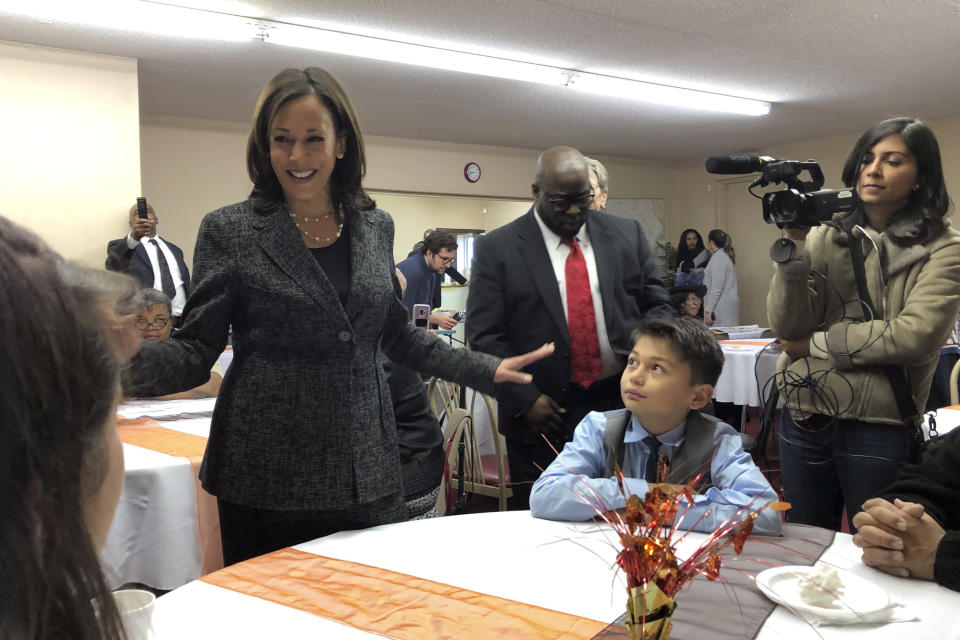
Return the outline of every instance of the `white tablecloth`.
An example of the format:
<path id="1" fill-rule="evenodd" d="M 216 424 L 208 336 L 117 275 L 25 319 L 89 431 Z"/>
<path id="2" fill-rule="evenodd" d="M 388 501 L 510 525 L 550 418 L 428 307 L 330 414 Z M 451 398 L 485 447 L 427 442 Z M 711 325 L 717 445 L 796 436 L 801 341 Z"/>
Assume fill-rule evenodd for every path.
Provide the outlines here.
<path id="1" fill-rule="evenodd" d="M 203 561 L 199 530 L 197 502 L 197 484 L 190 461 L 185 458 L 168 455 L 125 443 L 123 447 L 125 472 L 124 487 L 101 558 L 111 588 L 130 582 L 142 583 L 158 589 L 169 590 L 185 584 L 203 575 Z M 201 400 L 153 401 L 136 401 L 118 406 L 118 414 L 128 419 L 149 416 L 166 428 L 208 438 L 215 397 Z"/>
<path id="2" fill-rule="evenodd" d="M 730 340 L 736 340 L 760 338 L 764 332 L 768 330 L 757 325 L 747 325 L 743 326 L 732 326 L 728 327 L 716 326 L 712 326 L 711 329 L 726 332 Z"/>
<path id="3" fill-rule="evenodd" d="M 613 579 L 612 565 L 618 545 L 609 530 L 587 523 L 562 523 L 533 519 L 528 512 L 505 512 L 455 516 L 383 526 L 359 532 L 344 532 L 297 546 L 298 550 L 361 563 L 600 621 L 612 621 L 623 612 L 625 597 L 621 578 Z M 327 640 L 359 640 L 380 637 L 331 620 L 203 582 L 196 581 L 159 598 L 154 613 L 155 640 L 194 638 L 323 638 Z M 909 605 L 920 621 L 860 626 L 811 628 L 780 606 L 767 619 L 758 637 L 762 640 L 782 638 L 793 640 L 863 637 L 873 640 L 936 639 L 960 638 L 960 620 L 950 613 L 960 604 L 960 595 L 929 582 L 893 578 L 863 565 L 849 535 L 839 534 L 822 559 L 878 584 L 896 600 Z M 680 553 L 698 543 L 702 534 L 690 534 Z M 748 542 L 745 553 L 756 543 Z"/>
<path id="4" fill-rule="evenodd" d="M 743 341 L 719 341 L 725 360 L 720 377 L 715 388 L 714 397 L 718 401 L 757 407 L 762 404 L 760 394 L 768 382 L 776 373 L 776 362 L 780 352 L 768 346 L 774 340 L 757 338 Z"/>

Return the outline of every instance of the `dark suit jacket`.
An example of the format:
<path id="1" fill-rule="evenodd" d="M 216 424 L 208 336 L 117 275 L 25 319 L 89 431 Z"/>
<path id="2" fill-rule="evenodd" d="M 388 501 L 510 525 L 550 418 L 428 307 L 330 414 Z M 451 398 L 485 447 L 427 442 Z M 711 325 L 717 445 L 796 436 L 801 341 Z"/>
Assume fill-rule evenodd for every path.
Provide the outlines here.
<path id="1" fill-rule="evenodd" d="M 155 277 L 149 257 L 145 248 L 140 244 L 133 250 L 129 249 L 126 235 L 123 238 L 109 242 L 107 248 L 107 258 L 105 264 L 107 270 L 123 272 L 135 277 L 143 286 L 149 288 L 154 286 Z M 190 290 L 190 274 L 184 259 L 183 251 L 171 241 L 163 240 L 171 250 L 175 257 L 184 281 L 185 294 L 189 298 Z"/>
<path id="2" fill-rule="evenodd" d="M 184 327 L 165 343 L 146 343 L 132 365 L 129 384 L 136 395 L 158 395 L 194 387 L 203 382 L 226 343 L 228 328 L 233 325 L 233 358 L 216 401 L 208 444 L 200 474 L 205 489 L 225 501 L 264 509 L 333 509 L 376 500 L 402 491 L 392 404 L 385 375 L 376 357 L 380 346 L 391 359 L 427 375 L 437 375 L 492 391 L 492 379 L 498 360 L 480 353 L 455 350 L 408 322 L 406 310 L 394 293 L 393 220 L 381 210 L 347 213 L 351 251 L 351 291 L 343 307 L 333 286 L 304 243 L 285 207 L 259 209 L 249 200 L 209 213 L 200 225 L 195 254 L 195 288 L 186 306 Z"/>
<path id="3" fill-rule="evenodd" d="M 552 341 L 557 345 L 554 354 L 527 367 L 534 378 L 533 384 L 523 386 L 507 384 L 499 392 L 499 430 L 507 437 L 529 440 L 531 436 L 522 421 L 515 417 L 531 405 L 541 392 L 555 398 L 567 392 L 571 376 L 569 334 L 556 277 L 532 207 L 524 216 L 487 234 L 476 242 L 468 301 L 466 334 L 473 349 L 503 357 L 520 354 Z M 587 224 L 595 258 L 607 332 L 612 349 L 623 361 L 632 349 L 631 333 L 644 315 L 675 316 L 645 235 L 638 222 L 591 210 Z"/>

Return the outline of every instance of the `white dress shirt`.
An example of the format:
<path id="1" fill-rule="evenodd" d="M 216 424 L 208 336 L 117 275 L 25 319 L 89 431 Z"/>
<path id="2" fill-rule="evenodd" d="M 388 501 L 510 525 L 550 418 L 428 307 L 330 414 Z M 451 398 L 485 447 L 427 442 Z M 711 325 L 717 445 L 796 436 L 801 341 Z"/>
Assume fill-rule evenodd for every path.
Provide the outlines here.
<path id="1" fill-rule="evenodd" d="M 606 451 L 604 441 L 606 415 L 599 412 L 590 412 L 577 427 L 573 438 L 533 485 L 530 501 L 531 513 L 534 517 L 556 520 L 586 521 L 601 511 L 624 508 L 627 500 L 616 478 L 606 476 Z M 712 532 L 744 511 L 752 511 L 777 499 L 777 495 L 750 456 L 743 449 L 741 436 L 725 423 L 715 430 L 713 454 L 710 465 L 711 486 L 701 494 L 695 494 L 693 504 L 678 515 L 675 524 L 679 529 L 703 532 Z M 633 414 L 623 438 L 632 468 L 622 470 L 626 495 L 644 496 L 649 490 L 649 483 L 643 477 L 650 450 L 644 440 L 649 434 Z M 779 513 L 765 508 L 755 521 L 753 532 L 760 535 L 781 535 L 781 519 Z M 686 419 L 680 426 L 657 436 L 661 443 L 660 453 L 671 458 L 686 437 Z"/>
<path id="2" fill-rule="evenodd" d="M 603 379 L 621 373 L 622 367 L 610 345 L 606 327 L 603 307 L 594 253 L 585 222 L 576 236 L 586 263 L 597 328 L 601 359 L 601 372 L 598 379 Z M 566 297 L 565 266 L 571 248 L 563 243 L 561 237 L 546 226 L 535 207 L 535 217 L 540 229 L 555 273 L 565 317 L 569 320 Z"/>
<path id="3" fill-rule="evenodd" d="M 167 244 L 158 236 L 151 238 L 143 236 L 139 243 L 143 245 L 150 260 L 154 276 L 153 288 L 162 291 L 161 273 L 156 251 L 158 245 L 163 252 L 169 267 L 170 273 L 176 290 L 176 294 L 172 301 L 172 316 L 181 316 L 186 300 L 186 295 L 183 277 L 179 268 L 179 264 L 175 256 Z M 128 233 L 127 244 L 130 249 L 135 249 L 138 243 Z M 157 240 L 157 245 L 152 244 L 151 240 Z"/>

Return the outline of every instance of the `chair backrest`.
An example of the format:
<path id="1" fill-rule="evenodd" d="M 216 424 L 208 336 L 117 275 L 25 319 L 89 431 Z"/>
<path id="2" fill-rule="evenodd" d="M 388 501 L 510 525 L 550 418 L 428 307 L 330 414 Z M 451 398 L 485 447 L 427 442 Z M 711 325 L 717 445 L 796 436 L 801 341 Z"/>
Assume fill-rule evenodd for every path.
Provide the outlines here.
<path id="1" fill-rule="evenodd" d="M 950 403 L 951 407 L 960 404 L 960 393 L 958 393 L 958 377 L 960 377 L 960 359 L 958 359 L 951 371 L 949 382 Z"/>
<path id="2" fill-rule="evenodd" d="M 508 464 L 503 439 L 499 432 L 497 408 L 492 397 L 474 390 L 474 394 L 471 400 L 471 414 L 475 416 L 474 409 L 477 396 L 481 396 L 488 415 L 497 469 L 497 497 L 499 501 L 499 510 L 505 511 L 507 507 L 507 498 L 512 497 L 512 491 L 509 487 L 509 481 L 507 477 Z"/>
<path id="3" fill-rule="evenodd" d="M 455 383 L 435 377 L 431 377 L 427 385 L 427 395 L 431 409 L 439 422 L 443 424 L 446 416 L 454 409 L 460 407 L 460 387 Z"/>
<path id="4" fill-rule="evenodd" d="M 462 494 L 464 485 L 463 477 L 470 478 L 477 472 L 474 467 L 480 465 L 480 457 L 476 447 L 476 440 L 474 435 L 471 415 L 465 408 L 455 407 L 446 414 L 447 419 L 443 426 L 444 457 L 445 464 L 437 506 L 438 513 L 445 515 L 453 508 L 457 495 Z M 461 466 L 461 442 L 463 462 Z"/>

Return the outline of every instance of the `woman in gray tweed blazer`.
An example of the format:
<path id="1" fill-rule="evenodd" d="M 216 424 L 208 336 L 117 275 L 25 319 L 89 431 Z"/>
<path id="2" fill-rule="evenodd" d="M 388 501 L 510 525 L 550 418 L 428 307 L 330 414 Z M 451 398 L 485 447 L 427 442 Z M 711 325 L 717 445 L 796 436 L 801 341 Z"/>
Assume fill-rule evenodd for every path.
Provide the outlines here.
<path id="1" fill-rule="evenodd" d="M 553 346 L 503 361 L 480 353 L 454 349 L 409 323 L 406 310 L 394 293 L 393 220 L 366 195 L 361 183 L 365 168 L 364 143 L 351 105 L 339 83 L 321 68 L 283 70 L 264 88 L 257 105 L 247 151 L 248 171 L 254 186 L 249 200 L 208 213 L 200 225 L 194 259 L 194 289 L 185 308 L 183 329 L 169 342 L 145 345 L 130 367 L 129 390 L 137 395 L 159 395 L 194 387 L 203 382 L 225 345 L 232 325 L 234 357 L 218 396 L 200 476 L 205 489 L 217 497 L 225 564 L 339 531 L 404 520 L 405 510 L 393 412 L 385 375 L 376 357 L 380 348 L 393 360 L 429 376 L 436 375 L 492 393 L 495 382 L 530 380 L 519 368 L 548 354 Z"/>

